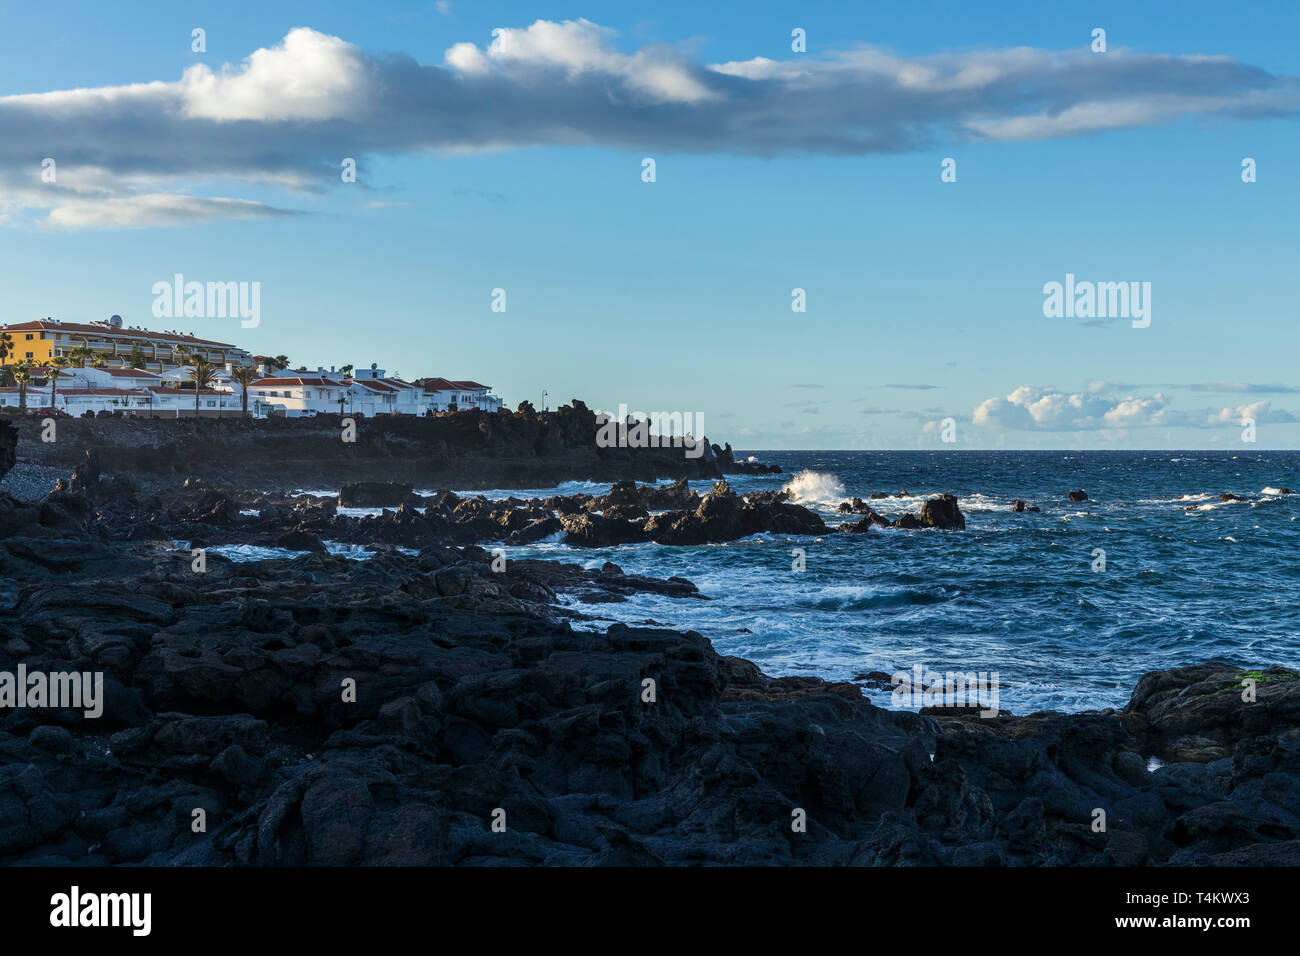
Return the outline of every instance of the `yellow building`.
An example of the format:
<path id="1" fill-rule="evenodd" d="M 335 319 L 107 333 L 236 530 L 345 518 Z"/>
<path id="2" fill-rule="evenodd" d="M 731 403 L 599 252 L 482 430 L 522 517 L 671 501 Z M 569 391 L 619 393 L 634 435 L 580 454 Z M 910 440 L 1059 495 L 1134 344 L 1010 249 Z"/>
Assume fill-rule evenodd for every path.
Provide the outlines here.
<path id="1" fill-rule="evenodd" d="M 162 372 L 184 365 L 184 356 L 198 354 L 215 365 L 248 365 L 252 360 L 249 352 L 230 344 L 201 339 L 177 332 L 157 332 L 137 327 L 124 327 L 120 316 L 114 316 L 107 321 L 82 324 L 48 319 L 0 326 L 0 332 L 11 336 L 6 345 L 10 354 L 0 359 L 0 366 L 26 360 L 45 366 L 55 358 L 82 348 L 102 357 L 108 368 L 130 366 L 134 355 L 137 367 Z"/>

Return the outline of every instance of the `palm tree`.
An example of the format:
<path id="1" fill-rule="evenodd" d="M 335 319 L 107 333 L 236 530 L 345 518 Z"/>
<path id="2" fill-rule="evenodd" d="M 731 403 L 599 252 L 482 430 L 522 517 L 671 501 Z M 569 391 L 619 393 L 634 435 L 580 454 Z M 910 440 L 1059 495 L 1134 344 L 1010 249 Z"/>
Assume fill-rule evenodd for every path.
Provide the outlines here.
<path id="1" fill-rule="evenodd" d="M 0 364 L 12 353 L 13 349 L 12 343 L 13 341 L 12 336 L 7 332 L 0 331 Z"/>
<path id="2" fill-rule="evenodd" d="M 354 371 L 354 364 L 348 364 L 343 366 L 340 370 L 343 378 L 352 378 Z"/>
<path id="3" fill-rule="evenodd" d="M 76 363 L 79 367 L 84 368 L 88 360 L 94 356 L 90 349 L 84 346 L 79 346 L 66 353 L 70 363 Z"/>
<path id="4" fill-rule="evenodd" d="M 242 410 L 244 415 L 248 416 L 248 390 L 251 384 L 258 379 L 257 371 L 251 366 L 238 366 L 231 373 L 231 380 L 240 386 L 242 391 Z"/>
<path id="5" fill-rule="evenodd" d="M 27 388 L 31 380 L 31 370 L 34 364 L 29 360 L 24 359 L 10 366 L 11 375 L 19 390 L 19 413 L 24 413 L 26 409 Z"/>
<path id="6" fill-rule="evenodd" d="M 57 381 L 64 370 L 72 365 L 72 360 L 67 356 L 59 356 L 52 359 L 49 366 L 50 370 L 49 375 L 51 385 L 50 404 L 51 412 L 56 410 Z"/>
<path id="7" fill-rule="evenodd" d="M 107 366 L 107 362 L 104 356 L 96 351 L 91 359 L 91 365 L 95 368 L 104 368 Z"/>
<path id="8" fill-rule="evenodd" d="M 192 366 L 195 392 L 195 409 L 197 418 L 200 408 L 200 396 L 201 390 L 208 387 L 212 384 L 215 373 L 215 367 L 202 355 L 194 354 L 186 357 L 185 364 Z"/>
<path id="9" fill-rule="evenodd" d="M 290 363 L 286 355 L 281 354 L 269 359 L 266 364 L 269 372 L 286 369 L 289 367 Z"/>

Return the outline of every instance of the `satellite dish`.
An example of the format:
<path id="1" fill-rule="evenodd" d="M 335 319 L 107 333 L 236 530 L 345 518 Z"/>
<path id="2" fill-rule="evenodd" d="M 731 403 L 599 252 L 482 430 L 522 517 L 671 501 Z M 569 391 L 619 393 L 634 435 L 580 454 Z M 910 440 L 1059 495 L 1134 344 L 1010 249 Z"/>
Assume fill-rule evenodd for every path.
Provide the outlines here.
<path id="1" fill-rule="evenodd" d="M 112 315 L 108 321 L 108 324 L 115 329 L 121 329 L 124 321 L 120 315 Z"/>

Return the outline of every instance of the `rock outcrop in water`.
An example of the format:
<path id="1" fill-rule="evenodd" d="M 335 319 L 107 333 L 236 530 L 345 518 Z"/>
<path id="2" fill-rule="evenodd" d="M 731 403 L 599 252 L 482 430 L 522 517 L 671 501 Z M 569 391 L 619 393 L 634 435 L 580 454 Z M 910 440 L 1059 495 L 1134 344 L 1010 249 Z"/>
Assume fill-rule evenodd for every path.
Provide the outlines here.
<path id="1" fill-rule="evenodd" d="M 449 491 L 423 497 L 396 483 L 369 483 L 346 486 L 338 497 L 234 492 L 199 478 L 188 479 L 178 488 L 141 487 L 129 479 L 88 480 L 85 462 L 74 475 L 75 489 L 67 487 L 52 496 L 44 508 L 65 524 L 115 540 L 184 540 L 199 548 L 220 544 L 246 544 L 302 550 L 324 550 L 323 541 L 411 548 L 498 542 L 514 545 L 532 543 L 563 533 L 565 542 L 580 548 L 651 542 L 685 545 L 725 542 L 760 533 L 815 535 L 830 530 L 814 512 L 789 502 L 783 492 L 738 496 L 722 480 L 703 498 L 690 489 L 684 479 L 664 487 L 617 482 L 605 496 L 579 495 L 549 498 L 490 500 L 484 497 L 463 498 Z M 379 502 L 402 502 L 374 518 L 339 515 L 338 506 L 380 507 Z"/>
<path id="2" fill-rule="evenodd" d="M 341 486 L 338 496 L 338 505 L 345 507 L 397 507 L 407 502 L 412 497 L 413 489 L 410 485 L 393 482 L 351 482 Z"/>
<path id="3" fill-rule="evenodd" d="M 909 512 L 891 522 L 858 499 L 840 505 L 840 512 L 862 513 L 863 517 L 855 522 L 847 522 L 839 526 L 838 531 L 850 533 L 865 533 L 876 527 L 892 527 L 902 529 L 920 529 L 965 530 L 965 518 L 959 508 L 957 498 L 948 493 L 924 501 L 919 517 Z"/>

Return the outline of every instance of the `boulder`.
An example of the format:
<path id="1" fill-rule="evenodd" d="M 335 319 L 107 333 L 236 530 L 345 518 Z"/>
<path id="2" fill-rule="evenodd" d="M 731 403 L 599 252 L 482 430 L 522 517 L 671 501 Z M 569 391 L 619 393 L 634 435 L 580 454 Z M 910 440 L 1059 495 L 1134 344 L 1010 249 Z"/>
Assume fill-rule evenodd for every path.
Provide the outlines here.
<path id="1" fill-rule="evenodd" d="M 345 507 L 396 507 L 406 502 L 413 490 L 411 485 L 394 482 L 351 482 L 341 486 L 338 498 L 338 505 Z"/>
<path id="2" fill-rule="evenodd" d="M 947 530 L 965 530 L 965 519 L 958 505 L 958 499 L 950 494 L 944 494 L 938 497 L 927 500 L 923 505 L 920 513 L 919 520 L 922 526 Z"/>

